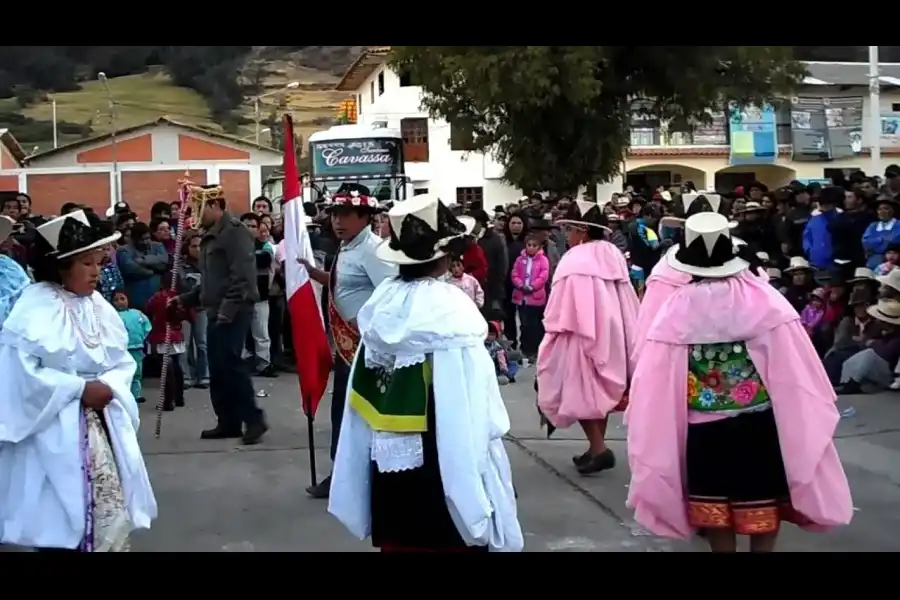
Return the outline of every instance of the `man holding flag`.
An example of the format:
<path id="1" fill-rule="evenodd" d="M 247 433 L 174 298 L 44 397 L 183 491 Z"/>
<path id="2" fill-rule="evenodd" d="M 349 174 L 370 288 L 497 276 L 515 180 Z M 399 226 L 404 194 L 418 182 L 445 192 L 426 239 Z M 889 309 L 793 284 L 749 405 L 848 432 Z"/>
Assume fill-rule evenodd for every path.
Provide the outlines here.
<path id="1" fill-rule="evenodd" d="M 371 220 L 379 210 L 377 201 L 364 186 L 346 185 L 333 198 L 329 208 L 333 230 L 341 245 L 330 273 L 315 267 L 308 234 L 304 225 L 302 201 L 294 149 L 293 129 L 290 117 L 285 117 L 285 177 L 284 181 L 285 215 L 285 263 L 288 298 L 303 406 L 309 419 L 313 416 L 327 386 L 328 373 L 332 364 L 321 315 L 309 279 L 329 288 L 328 314 L 331 331 L 335 343 L 334 376 L 331 415 L 332 430 L 330 455 L 333 461 L 336 452 L 346 397 L 347 381 L 360 338 L 356 322 L 356 315 L 381 282 L 397 275 L 397 267 L 376 257 L 375 250 L 382 240 L 371 229 Z M 314 498 L 328 498 L 331 480 L 330 476 L 320 483 L 309 487 L 306 491 Z"/>

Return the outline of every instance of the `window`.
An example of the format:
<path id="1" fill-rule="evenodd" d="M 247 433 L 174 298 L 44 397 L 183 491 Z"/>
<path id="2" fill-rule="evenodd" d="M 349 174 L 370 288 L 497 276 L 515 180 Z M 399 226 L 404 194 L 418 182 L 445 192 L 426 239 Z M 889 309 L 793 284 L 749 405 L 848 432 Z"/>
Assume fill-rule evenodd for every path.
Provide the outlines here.
<path id="1" fill-rule="evenodd" d="M 429 189 L 427 188 L 416 188 L 414 191 L 414 196 L 425 195 L 429 193 Z"/>
<path id="2" fill-rule="evenodd" d="M 472 131 L 463 125 L 455 125 L 451 124 L 450 143 L 451 150 L 458 151 L 470 151 L 475 149 L 475 137 Z"/>
<path id="3" fill-rule="evenodd" d="M 385 90 L 385 76 L 383 70 L 378 76 L 377 80 L 378 82 L 378 95 L 380 96 L 384 94 Z"/>
<path id="4" fill-rule="evenodd" d="M 894 113 L 900 113 L 900 103 L 892 103 L 891 107 L 892 105 L 891 111 Z"/>
<path id="5" fill-rule="evenodd" d="M 402 68 L 398 73 L 399 83 L 400 87 L 411 87 L 417 85 L 417 84 L 409 71 Z"/>
<path id="6" fill-rule="evenodd" d="M 373 81 L 371 82 L 370 83 L 370 102 L 374 104 L 375 100 L 375 82 Z"/>
<path id="7" fill-rule="evenodd" d="M 407 162 L 429 162 L 429 149 L 428 120 L 423 118 L 409 118 L 401 120 L 401 133 L 404 144 L 404 157 Z"/>
<path id="8" fill-rule="evenodd" d="M 793 141 L 792 127 L 791 104 L 789 100 L 776 100 L 774 104 L 776 117 L 777 141 L 779 145 L 791 145 Z"/>
<path id="9" fill-rule="evenodd" d="M 457 204 L 466 207 L 472 205 L 472 204 L 483 203 L 483 187 L 470 187 L 468 188 L 457 188 L 456 190 Z"/>
<path id="10" fill-rule="evenodd" d="M 661 142 L 660 131 L 658 128 L 640 128 L 640 129 L 631 129 L 631 146 L 659 146 Z"/>

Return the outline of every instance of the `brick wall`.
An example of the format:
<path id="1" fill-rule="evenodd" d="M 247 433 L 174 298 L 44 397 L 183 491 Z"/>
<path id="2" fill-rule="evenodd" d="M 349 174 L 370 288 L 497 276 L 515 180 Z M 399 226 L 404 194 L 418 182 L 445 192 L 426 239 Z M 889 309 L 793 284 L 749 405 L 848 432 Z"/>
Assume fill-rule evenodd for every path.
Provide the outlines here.
<path id="1" fill-rule="evenodd" d="M 171 202 L 178 200 L 179 187 L 177 182 L 184 177 L 184 170 L 133 172 L 123 172 L 121 197 L 142 220 L 148 221 L 152 205 L 158 201 Z M 190 180 L 199 185 L 206 184 L 206 171 L 198 171 L 190 173 Z"/>
<path id="2" fill-rule="evenodd" d="M 19 184 L 19 180 L 18 176 L 14 175 L 0 175 L 0 191 L 18 191 Z"/>
<path id="3" fill-rule="evenodd" d="M 94 209 L 102 218 L 109 206 L 110 190 L 110 178 L 108 173 L 79 173 L 77 174 L 29 174 L 27 179 L 28 191 L 33 203 L 33 213 L 44 215 L 59 215 L 61 206 L 68 202 L 73 202 L 86 205 Z"/>
<path id="4" fill-rule="evenodd" d="M 238 215 L 251 211 L 251 196 L 249 172 L 245 171 L 229 170 L 222 169 L 220 172 L 219 182 L 223 187 L 229 210 Z"/>

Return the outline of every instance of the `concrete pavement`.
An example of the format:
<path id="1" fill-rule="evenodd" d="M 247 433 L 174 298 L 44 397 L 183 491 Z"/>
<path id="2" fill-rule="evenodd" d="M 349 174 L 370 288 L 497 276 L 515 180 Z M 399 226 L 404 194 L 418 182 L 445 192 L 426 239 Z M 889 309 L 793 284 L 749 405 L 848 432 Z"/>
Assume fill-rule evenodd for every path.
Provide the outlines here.
<path id="1" fill-rule="evenodd" d="M 326 512 L 325 502 L 309 499 L 303 491 L 310 481 L 305 418 L 299 408 L 295 376 L 286 374 L 274 380 L 260 379 L 255 383 L 270 395 L 258 401 L 266 409 L 272 430 L 261 445 L 246 449 L 233 441 L 200 441 L 198 432 L 214 423 L 206 392 L 195 390 L 187 392 L 188 407 L 165 415 L 161 440 L 153 438 L 153 407 L 144 407 L 141 439 L 160 507 L 160 516 L 152 530 L 136 534 L 133 546 L 136 551 L 316 551 L 323 552 L 373 551 L 369 543 L 355 540 Z M 560 431 L 549 442 L 539 429 L 532 388 L 533 370 L 527 369 L 516 384 L 502 388 L 513 425 L 508 445 L 519 494 L 520 518 L 526 535 L 527 551 L 702 551 L 703 544 L 656 539 L 634 523 L 624 504 L 629 483 L 623 430 L 618 419 L 610 425 L 611 446 L 620 460 L 617 469 L 588 479 L 576 475 L 570 457 L 583 451 L 584 442 L 579 430 Z M 853 405 L 857 415 L 842 421 L 838 443 L 853 489 L 858 511 L 853 525 L 829 535 L 811 535 L 788 528 L 782 538 L 782 551 L 900 551 L 900 516 L 895 509 L 900 499 L 900 393 L 843 399 L 842 408 Z M 329 438 L 328 397 L 319 412 L 315 435 L 320 476 L 330 469 L 327 451 Z"/>

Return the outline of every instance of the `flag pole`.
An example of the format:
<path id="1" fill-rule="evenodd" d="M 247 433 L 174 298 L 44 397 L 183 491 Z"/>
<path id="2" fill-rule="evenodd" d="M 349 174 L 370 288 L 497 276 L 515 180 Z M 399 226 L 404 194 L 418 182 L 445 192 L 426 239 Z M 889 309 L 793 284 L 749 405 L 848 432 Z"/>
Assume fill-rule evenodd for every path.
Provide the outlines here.
<path id="1" fill-rule="evenodd" d="M 314 420 L 310 410 L 306 413 L 308 433 L 308 441 L 310 472 L 310 484 L 312 488 L 318 485 L 317 478 L 316 456 L 315 447 Z"/>

